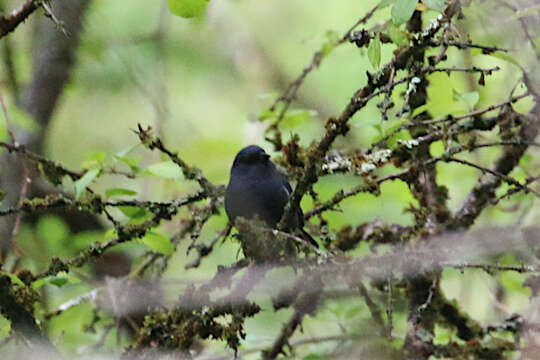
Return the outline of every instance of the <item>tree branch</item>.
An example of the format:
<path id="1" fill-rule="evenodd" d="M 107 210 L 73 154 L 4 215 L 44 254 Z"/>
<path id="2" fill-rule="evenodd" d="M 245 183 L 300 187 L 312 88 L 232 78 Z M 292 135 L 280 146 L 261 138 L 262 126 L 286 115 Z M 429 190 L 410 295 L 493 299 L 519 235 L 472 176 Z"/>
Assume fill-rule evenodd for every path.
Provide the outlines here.
<path id="1" fill-rule="evenodd" d="M 43 0 L 29 0 L 24 3 L 18 8 L 14 10 L 9 14 L 5 16 L 0 16 L 0 39 L 16 29 L 16 27 L 27 19 L 35 10 L 41 6 Z"/>
<path id="2" fill-rule="evenodd" d="M 62 359 L 61 355 L 42 331 L 39 327 L 31 311 L 28 310 L 29 304 L 25 304 L 20 301 L 15 294 L 14 286 L 8 276 L 4 275 L 0 277 L 0 311 L 7 319 L 11 321 L 11 328 L 25 338 L 30 343 L 39 346 L 35 351 L 42 351 L 44 350 L 55 358 Z"/>

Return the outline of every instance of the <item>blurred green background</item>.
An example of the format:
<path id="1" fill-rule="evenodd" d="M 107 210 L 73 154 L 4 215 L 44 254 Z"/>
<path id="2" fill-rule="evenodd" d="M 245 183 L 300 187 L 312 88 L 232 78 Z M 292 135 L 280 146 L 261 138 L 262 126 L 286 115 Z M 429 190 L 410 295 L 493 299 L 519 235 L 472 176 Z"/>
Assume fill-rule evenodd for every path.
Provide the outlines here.
<path id="1" fill-rule="evenodd" d="M 266 124 L 257 120 L 259 116 L 311 60 L 312 55 L 335 33 L 341 35 L 378 1 L 335 0 L 331 1 L 295 0 L 253 1 L 211 0 L 205 18 L 188 20 L 170 14 L 165 2 L 142 0 L 119 1 L 93 0 L 88 12 L 72 78 L 61 99 L 46 137 L 46 156 L 77 170 L 105 154 L 105 161 L 125 170 L 127 166 L 114 160 L 114 156 L 139 143 L 132 130 L 139 124 L 150 125 L 169 148 L 175 150 L 188 163 L 198 166 L 213 183 L 226 184 L 233 156 L 243 146 L 255 143 L 271 151 L 263 136 Z M 513 22 L 493 18 L 480 6 L 465 8 L 467 19 L 460 21 L 456 33 L 468 31 L 474 42 L 510 48 L 507 59 L 470 52 L 449 51 L 446 66 L 502 67 L 500 71 L 486 78 L 486 86 L 482 87 L 468 74 L 435 74 L 430 76 L 428 109 L 434 117 L 467 112 L 470 107 L 479 108 L 506 100 L 513 86 L 519 84 L 520 72 L 514 61 L 526 67 L 533 52 L 523 50 L 527 45 L 507 35 L 520 31 Z M 339 114 L 355 90 L 365 85 L 367 71 L 373 71 L 365 51 L 345 43 L 325 58 L 320 68 L 309 75 L 292 107 L 300 116 L 286 118 L 282 128 L 285 138 L 298 133 L 304 146 L 321 137 L 327 116 Z M 505 314 L 495 304 L 492 296 L 502 284 L 512 291 L 502 301 L 513 312 L 526 308 L 529 291 L 522 288 L 523 276 L 506 273 L 492 278 L 481 272 L 468 270 L 463 274 L 458 271 L 444 271 L 443 288 L 449 298 L 455 298 L 476 319 L 484 323 L 504 318 Z M 35 271 L 43 269 L 52 256 L 67 256 L 95 241 L 106 241 L 107 236 L 99 232 L 72 234 L 59 217 L 47 216 L 41 218 L 36 226 L 24 225 L 19 240 L 28 255 L 24 265 Z M 378 218 L 389 223 L 412 224 L 412 215 L 403 211 L 413 200 L 405 184 L 395 180 L 382 186 L 382 196 L 360 195 L 343 202 L 342 211 L 329 214 L 331 230 L 337 230 L 344 224 L 355 225 Z M 238 244 L 232 239 L 220 244 L 198 269 L 185 271 L 184 267 L 195 255 L 184 255 L 190 240 L 183 240 L 164 277 L 168 300 L 174 301 L 187 283 L 212 277 L 218 264 L 230 264 L 240 257 Z M 92 187 L 99 194 L 110 188 L 127 188 L 137 192 L 136 199 L 171 200 L 189 193 L 196 187 L 176 174 L 168 173 L 162 176 L 145 176 L 132 180 L 117 176 L 102 176 Z M 369 312 L 363 303 L 337 299 L 304 325 L 304 337 L 340 333 L 340 325 L 356 323 L 359 331 L 370 332 L 359 324 L 369 323 Z M 70 309 L 52 321 L 49 329 L 52 339 L 66 352 L 81 353 L 101 335 L 84 332 L 82 324 L 90 322 L 92 306 L 87 304 Z M 402 87 L 393 94 L 397 105 L 387 122 L 383 122 L 374 100 L 351 120 L 352 131 L 334 145 L 338 149 L 364 148 L 398 120 L 393 116 L 400 107 Z M 540 221 L 540 203 L 531 196 L 520 195 L 484 212 L 475 227 L 512 224 L 531 225 Z M 266 309 L 248 323 L 245 348 L 256 347 L 272 340 L 290 314 L 288 310 L 274 313 L 266 300 Z M 477 170 L 453 164 L 439 164 L 439 181 L 449 187 L 451 209 L 457 208 L 479 175 Z M 23 80 L 28 80 L 31 64 L 31 24 L 25 24 L 12 35 L 17 71 Z M 74 281 L 60 288 L 45 284 L 49 295 L 48 312 L 72 298 L 91 290 L 91 285 Z M 340 189 L 353 187 L 360 181 L 352 176 L 332 175 L 321 179 L 315 188 L 324 200 Z M 167 160 L 137 145 L 128 155 L 139 159 L 142 168 Z M 208 242 L 227 222 L 223 214 L 214 218 L 204 227 L 200 241 Z M 539 167 L 538 150 L 529 150 L 523 168 L 518 168 L 511 174 L 520 180 L 526 178 L 528 169 Z M 488 166 L 500 151 L 496 148 L 488 148 L 465 157 Z M 159 229 L 161 234 L 172 235 L 179 226 L 179 216 Z M 390 20 L 390 7 L 375 14 L 370 26 Z M 406 331 L 405 312 L 396 311 L 396 334 Z M 140 243 L 121 245 L 137 258 L 146 248 Z M 382 45 L 382 64 L 391 58 L 395 45 Z M 525 99 L 514 106 L 519 111 L 527 111 L 533 103 Z M 31 127 L 31 122 L 22 115 L 14 120 L 18 126 Z M 280 281 L 294 274 L 276 272 L 268 277 Z M 453 93 L 472 94 L 473 103 L 468 103 Z M 431 148 L 435 154 L 443 151 L 440 142 Z M 361 255 L 370 252 L 366 245 L 355 253 Z M 15 113 L 14 105 L 7 96 L 8 109 Z M 437 17 L 436 11 L 428 11 L 426 19 Z M 267 289 L 261 289 L 257 296 L 264 300 Z M 304 210 L 310 209 L 309 199 L 304 199 Z M 65 189 L 73 192 L 73 184 L 65 183 Z M 114 336 L 109 336 L 108 345 L 114 344 Z M 83 268 L 80 275 L 83 279 L 88 269 Z M 497 21 L 504 21 L 504 26 L 494 26 Z M 224 345 L 212 345 L 219 351 Z M 496 133 L 483 135 L 487 139 Z"/>

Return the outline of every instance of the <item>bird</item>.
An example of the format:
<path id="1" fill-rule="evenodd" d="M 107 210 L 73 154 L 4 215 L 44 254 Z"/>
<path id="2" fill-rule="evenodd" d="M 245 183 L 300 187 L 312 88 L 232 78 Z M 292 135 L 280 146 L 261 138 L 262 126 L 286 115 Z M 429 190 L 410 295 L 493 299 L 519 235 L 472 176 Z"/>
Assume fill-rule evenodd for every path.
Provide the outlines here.
<path id="1" fill-rule="evenodd" d="M 285 175 L 281 173 L 270 159 L 270 155 L 257 145 L 250 145 L 240 150 L 235 157 L 231 169 L 229 182 L 226 189 L 225 198 L 225 209 L 230 222 L 234 224 L 236 217 L 242 217 L 249 219 L 256 217 L 265 222 L 268 227 L 275 228 L 280 221 L 286 205 L 293 191 Z M 304 223 L 304 214 L 299 206 L 294 209 L 295 218 L 291 229 L 287 229 L 318 248 L 317 242 L 303 229 Z"/>

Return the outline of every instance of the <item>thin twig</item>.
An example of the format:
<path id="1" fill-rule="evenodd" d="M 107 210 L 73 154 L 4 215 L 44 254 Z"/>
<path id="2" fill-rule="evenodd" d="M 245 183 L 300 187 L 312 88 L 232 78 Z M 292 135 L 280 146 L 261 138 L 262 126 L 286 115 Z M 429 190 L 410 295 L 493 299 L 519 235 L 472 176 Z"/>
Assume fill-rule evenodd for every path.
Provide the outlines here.
<path id="1" fill-rule="evenodd" d="M 387 337 L 392 340 L 393 324 L 393 302 L 392 275 L 391 273 L 387 280 L 387 288 L 388 286 L 387 295 L 387 311 L 386 309 L 387 317 L 387 321 L 388 325 L 387 332 Z"/>
<path id="2" fill-rule="evenodd" d="M 9 15 L 0 17 L 0 39 L 9 33 L 13 31 L 16 27 L 27 19 L 38 7 L 42 5 L 42 0 L 28 0 L 17 9 L 13 10 Z"/>
<path id="3" fill-rule="evenodd" d="M 488 173 L 495 176 L 500 178 L 509 184 L 517 187 L 527 192 L 530 192 L 534 194 L 538 197 L 540 197 L 540 193 L 526 185 L 522 184 L 517 180 L 509 176 L 496 171 L 465 160 L 452 157 L 447 157 L 449 158 L 444 158 L 444 161 L 449 162 L 455 162 L 464 165 L 476 168 L 484 173 Z"/>
<path id="4" fill-rule="evenodd" d="M 451 115 L 446 117 L 423 121 L 413 125 L 430 125 L 450 121 L 455 122 L 464 119 L 480 115 L 497 109 L 506 106 L 531 95 L 528 91 L 526 93 L 513 97 L 506 101 L 502 102 L 498 104 L 491 105 L 484 108 L 472 111 L 465 114 L 459 115 Z"/>
<path id="5" fill-rule="evenodd" d="M 198 267 L 200 265 L 202 258 L 210 254 L 213 249 L 215 245 L 220 239 L 225 238 L 229 235 L 232 229 L 232 224 L 228 223 L 225 228 L 218 232 L 218 233 L 212 240 L 208 245 L 202 244 L 204 245 L 196 246 L 195 247 L 198 251 L 197 256 L 194 260 L 185 266 L 185 269 L 189 269 Z"/>
<path id="6" fill-rule="evenodd" d="M 314 54 L 310 63 L 303 69 L 301 74 L 293 81 L 289 84 L 281 96 L 276 99 L 269 109 L 274 112 L 280 102 L 283 104 L 279 114 L 274 122 L 270 126 L 267 131 L 270 130 L 277 130 L 278 125 L 283 119 L 290 105 L 295 98 L 298 90 L 309 73 L 320 66 L 320 64 L 324 56 L 322 50 L 318 50 Z M 354 29 L 360 25 L 366 23 L 378 9 L 378 5 L 369 11 L 352 26 L 348 29 L 342 37 L 336 42 L 335 46 L 342 44 L 349 40 Z"/>
<path id="7" fill-rule="evenodd" d="M 374 321 L 381 329 L 381 334 L 384 334 L 385 330 L 384 322 L 382 317 L 381 312 L 377 305 L 371 298 L 366 287 L 362 282 L 358 282 L 357 286 L 361 295 L 364 299 L 364 300 L 370 312 L 371 316 Z"/>
<path id="8" fill-rule="evenodd" d="M 524 264 L 518 265 L 509 265 L 487 264 L 482 264 L 474 263 L 476 264 L 466 263 L 462 263 L 449 262 L 439 264 L 444 267 L 451 267 L 457 269 L 463 269 L 467 268 L 476 269 L 480 269 L 490 274 L 496 271 L 511 271 L 519 273 L 531 273 L 540 272 L 540 265 L 528 265 Z"/>
<path id="9" fill-rule="evenodd" d="M 471 42 L 444 41 L 442 41 L 431 39 L 433 40 L 429 40 L 428 45 L 433 47 L 444 46 L 449 46 L 456 47 L 459 49 L 474 48 L 481 49 L 484 53 L 489 54 L 495 52 L 508 52 L 508 50 L 506 49 L 495 46 L 488 46 L 479 44 L 475 44 Z"/>
<path id="10" fill-rule="evenodd" d="M 79 172 L 71 170 L 63 166 L 52 160 L 46 158 L 42 156 L 27 149 L 26 146 L 19 144 L 16 141 L 14 144 L 10 144 L 0 141 L 0 147 L 5 148 L 9 153 L 14 152 L 19 154 L 41 165 L 45 168 L 50 168 L 60 176 L 66 175 L 75 181 L 81 178 L 84 174 L 84 172 Z"/>
<path id="11" fill-rule="evenodd" d="M 134 131 L 139 137 L 141 143 L 151 150 L 156 149 L 165 154 L 176 164 L 180 167 L 186 179 L 196 180 L 204 191 L 211 197 L 214 198 L 218 196 L 218 190 L 202 173 L 200 169 L 189 165 L 176 154 L 166 148 L 161 139 L 153 136 L 151 132 L 151 126 L 145 129 L 138 123 L 138 129 Z"/>

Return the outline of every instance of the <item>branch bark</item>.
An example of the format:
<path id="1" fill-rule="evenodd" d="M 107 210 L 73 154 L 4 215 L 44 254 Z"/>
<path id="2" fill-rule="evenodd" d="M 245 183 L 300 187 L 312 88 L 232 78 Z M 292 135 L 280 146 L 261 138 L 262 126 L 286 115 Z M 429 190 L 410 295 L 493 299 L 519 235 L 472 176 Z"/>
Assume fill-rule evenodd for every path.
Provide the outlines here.
<path id="1" fill-rule="evenodd" d="M 61 355 L 48 338 L 41 330 L 36 321 L 32 313 L 28 309 L 28 305 L 21 302 L 14 293 L 14 287 L 9 276 L 0 276 L 0 311 L 7 319 L 11 321 L 11 328 L 18 333 L 23 336 L 26 340 L 32 344 L 37 345 L 37 349 L 33 351 L 39 351 L 42 358 L 48 358 L 43 356 L 43 350 L 53 358 L 62 359 Z"/>
<path id="2" fill-rule="evenodd" d="M 16 29 L 16 27 L 26 20 L 35 10 L 41 6 L 41 0 L 28 0 L 22 5 L 17 9 L 13 10 L 9 15 L 0 17 L 0 39 Z"/>
<path id="3" fill-rule="evenodd" d="M 503 178 L 499 176 L 495 176 L 491 174 L 485 174 L 480 177 L 475 186 L 471 189 L 466 198 L 454 216 L 452 221 L 448 225 L 448 229 L 453 230 L 466 229 L 471 226 L 482 212 L 490 203 L 495 197 L 495 192 L 503 182 Z M 506 176 L 517 166 L 522 156 L 529 147 L 528 143 L 532 143 L 538 134 L 540 127 L 540 103 L 537 103 L 535 107 L 531 110 L 529 119 L 525 119 L 519 133 L 520 140 L 524 142 L 524 145 L 505 147 L 501 155 L 495 162 L 492 168 L 493 171 Z"/>
<path id="4" fill-rule="evenodd" d="M 26 91 L 21 94 L 20 103 L 32 116 L 38 125 L 38 131 L 34 133 L 20 131 L 15 133 L 17 142 L 34 153 L 43 154 L 43 148 L 49 124 L 55 109 L 72 72 L 75 61 L 75 56 L 82 28 L 84 15 L 91 0 L 72 0 L 55 3 L 51 7 L 56 17 L 62 21 L 65 29 L 69 32 L 69 37 L 61 32 L 51 20 L 44 17 L 37 19 L 33 42 L 33 58 L 32 79 Z M 2 168 L 11 170 L 1 174 L 0 182 L 2 190 L 6 192 L 6 197 L 3 202 L 4 206 L 11 207 L 19 202 L 19 190 L 25 179 L 21 160 L 14 154 L 4 154 L 0 159 Z M 101 228 L 101 223 L 95 218 L 89 217 L 84 212 L 73 211 L 67 212 L 61 211 L 57 214 L 63 217 L 73 231 Z M 39 173 L 36 167 L 30 167 L 31 172 L 29 177 L 31 181 L 28 191 L 29 198 L 59 192 L 47 183 L 39 180 Z M 9 246 L 4 239 L 9 239 L 14 223 L 13 218 L 8 217 L 0 220 L 0 250 Z M 10 14 L 20 22 L 27 18 L 36 7 L 40 5 L 42 1 L 27 1 L 17 12 Z M 6 27 L 10 32 L 14 29 L 13 25 L 15 20 L 11 19 L 11 27 Z M 5 25 L 7 20 L 3 18 Z"/>

